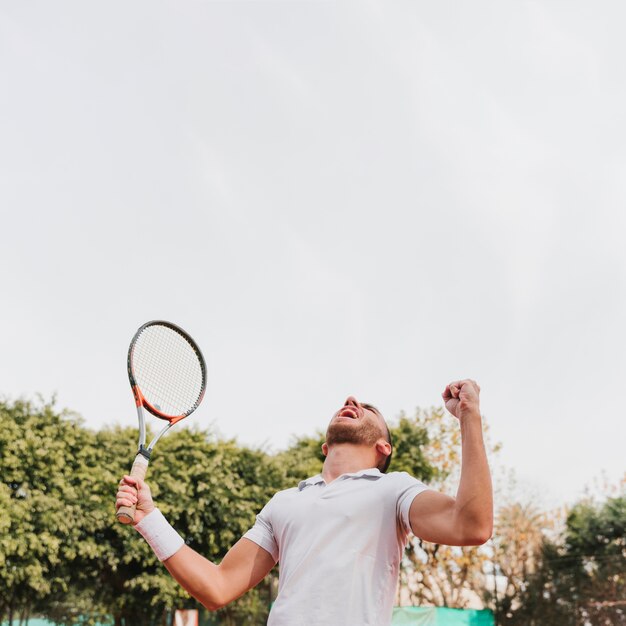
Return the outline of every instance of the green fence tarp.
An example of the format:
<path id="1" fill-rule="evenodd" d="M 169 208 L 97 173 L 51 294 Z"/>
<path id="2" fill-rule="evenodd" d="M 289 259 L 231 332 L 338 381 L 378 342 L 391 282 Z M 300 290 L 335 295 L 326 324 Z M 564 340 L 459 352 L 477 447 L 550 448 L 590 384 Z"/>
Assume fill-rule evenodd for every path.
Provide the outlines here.
<path id="1" fill-rule="evenodd" d="M 392 626 L 494 626 L 494 620 L 493 613 L 489 610 L 468 610 L 433 607 L 395 607 L 393 613 Z"/>
<path id="2" fill-rule="evenodd" d="M 395 607 L 393 613 L 392 626 L 494 626 L 494 618 L 492 612 L 488 610 L 467 610 L 443 608 L 417 607 Z M 38 618 L 30 618 L 27 626 L 55 626 L 52 622 Z M 8 626 L 8 622 L 4 622 L 0 626 Z M 18 619 L 14 619 L 14 624 L 20 623 Z"/>
<path id="3" fill-rule="evenodd" d="M 42 618 L 30 618 L 22 623 L 29 625 L 30 626 L 55 626 L 55 623 Z M 13 626 L 17 626 L 20 622 L 18 617 L 13 618 Z M 109 624 L 97 624 L 94 626 L 111 626 L 112 622 Z M 8 622 L 1 622 L 0 626 L 8 626 Z"/>
<path id="4" fill-rule="evenodd" d="M 54 626 L 54 623 L 44 619 L 38 618 L 28 618 L 28 620 L 23 622 L 29 626 Z M 19 617 L 13 617 L 13 626 L 20 623 Z M 8 622 L 2 622 L 1 626 L 8 626 Z"/>

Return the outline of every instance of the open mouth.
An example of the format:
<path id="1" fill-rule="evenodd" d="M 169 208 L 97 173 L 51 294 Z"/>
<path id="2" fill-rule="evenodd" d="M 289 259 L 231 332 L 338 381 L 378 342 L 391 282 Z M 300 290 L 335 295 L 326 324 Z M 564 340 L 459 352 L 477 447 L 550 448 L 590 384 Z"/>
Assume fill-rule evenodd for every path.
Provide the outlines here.
<path id="1" fill-rule="evenodd" d="M 338 417 L 347 417 L 353 419 L 358 419 L 358 413 L 356 408 L 352 407 L 345 407 L 341 409 L 342 410 L 338 413 Z"/>

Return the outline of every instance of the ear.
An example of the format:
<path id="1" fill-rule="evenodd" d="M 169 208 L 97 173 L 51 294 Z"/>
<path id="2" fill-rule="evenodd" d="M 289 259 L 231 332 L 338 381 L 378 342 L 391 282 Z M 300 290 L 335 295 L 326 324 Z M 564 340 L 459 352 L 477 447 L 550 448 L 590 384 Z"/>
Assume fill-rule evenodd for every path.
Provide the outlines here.
<path id="1" fill-rule="evenodd" d="M 380 439 L 376 442 L 375 446 L 377 453 L 385 457 L 385 458 L 391 454 L 392 449 L 391 444 L 384 439 Z"/>
<path id="2" fill-rule="evenodd" d="M 321 447 L 323 455 L 326 456 L 327 456 L 328 452 L 328 446 L 326 442 L 324 442 Z"/>

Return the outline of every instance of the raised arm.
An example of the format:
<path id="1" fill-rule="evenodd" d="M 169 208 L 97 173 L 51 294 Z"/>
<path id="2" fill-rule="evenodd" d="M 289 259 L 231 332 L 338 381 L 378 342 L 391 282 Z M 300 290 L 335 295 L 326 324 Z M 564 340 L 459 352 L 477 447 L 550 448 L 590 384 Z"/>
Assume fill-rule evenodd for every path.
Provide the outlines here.
<path id="1" fill-rule="evenodd" d="M 275 564 L 275 558 L 267 551 L 248 539 L 241 538 L 229 551 L 218 566 L 184 544 L 163 562 L 170 573 L 185 590 L 210 610 L 216 610 L 224 606 L 258 584 L 271 570 Z M 143 481 L 126 475 L 120 483 L 116 499 L 116 508 L 137 504 L 134 526 L 138 525 L 150 514 L 157 515 L 148 485 Z"/>
<path id="2" fill-rule="evenodd" d="M 411 527 L 415 535 L 427 541 L 449 545 L 479 545 L 484 543 L 491 537 L 493 526 L 493 502 L 491 478 L 483 440 L 482 423 L 479 407 L 479 386 L 472 380 L 463 380 L 448 384 L 442 395 L 447 409 L 459 420 L 462 438 L 462 461 L 460 482 L 456 498 L 432 491 L 425 491 L 416 496 L 410 508 L 410 519 Z"/>

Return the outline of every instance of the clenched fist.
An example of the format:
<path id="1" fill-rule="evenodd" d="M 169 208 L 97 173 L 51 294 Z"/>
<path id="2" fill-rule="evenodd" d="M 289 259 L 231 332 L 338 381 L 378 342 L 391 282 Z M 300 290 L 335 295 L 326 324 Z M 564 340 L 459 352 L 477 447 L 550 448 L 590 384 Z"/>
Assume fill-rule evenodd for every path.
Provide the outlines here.
<path id="1" fill-rule="evenodd" d="M 116 511 L 122 506 L 129 506 L 136 505 L 136 509 L 133 524 L 133 526 L 137 524 L 147 515 L 155 509 L 149 486 L 143 480 L 127 475 L 125 475 L 120 482 L 116 496 Z"/>
<path id="2" fill-rule="evenodd" d="M 442 395 L 447 410 L 461 421 L 468 417 L 480 417 L 479 399 L 480 387 L 475 381 L 468 379 L 452 382 L 447 385 Z"/>

